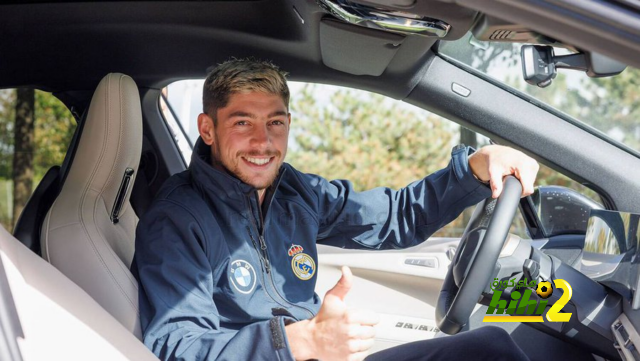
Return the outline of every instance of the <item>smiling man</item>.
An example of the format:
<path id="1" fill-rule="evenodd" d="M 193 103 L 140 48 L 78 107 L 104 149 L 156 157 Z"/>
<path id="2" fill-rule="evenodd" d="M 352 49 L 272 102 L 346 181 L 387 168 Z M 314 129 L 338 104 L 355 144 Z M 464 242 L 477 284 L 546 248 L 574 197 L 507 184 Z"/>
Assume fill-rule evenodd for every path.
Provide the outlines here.
<path id="1" fill-rule="evenodd" d="M 234 91 L 230 89 L 231 93 L 236 93 L 233 97 L 232 101 L 219 99 L 214 96 L 210 99 L 205 99 L 205 108 L 219 109 L 213 117 L 204 112 L 198 116 L 198 125 L 201 136 L 205 143 L 211 147 L 211 153 L 212 165 L 218 169 L 231 174 L 258 190 L 260 202 L 262 202 L 266 189 L 273 183 L 284 161 L 287 149 L 288 136 L 291 119 L 281 95 L 263 93 L 258 90 L 242 93 L 240 89 Z M 217 105 L 227 103 L 223 108 Z M 211 84 L 212 88 L 218 84 Z"/>
<path id="2" fill-rule="evenodd" d="M 513 174 L 521 180 L 525 194 L 531 193 L 538 166 L 532 158 L 510 148 L 490 146 L 476 152 L 466 147 L 456 147 L 447 167 L 398 191 L 383 188 L 356 193 L 348 181 L 329 181 L 317 175 L 302 173 L 285 162 L 291 118 L 288 110 L 289 92 L 284 74 L 271 63 L 247 60 L 232 60 L 217 67 L 205 80 L 203 100 L 204 111 L 198 118 L 199 137 L 189 169 L 168 179 L 138 226 L 136 244 L 136 271 L 140 284 L 140 311 L 144 342 L 156 355 L 165 360 L 363 360 L 438 360 L 461 359 L 526 360 L 525 356 L 503 330 L 489 327 L 444 338 L 411 343 L 366 356 L 374 341 L 377 315 L 361 310 L 366 304 L 347 309 L 345 298 L 351 287 L 352 273 L 344 267 L 342 277 L 321 303 L 314 291 L 317 274 L 317 243 L 346 248 L 393 249 L 410 247 L 425 241 L 431 234 L 454 219 L 466 208 L 488 197 L 500 195 L 503 175 Z"/>

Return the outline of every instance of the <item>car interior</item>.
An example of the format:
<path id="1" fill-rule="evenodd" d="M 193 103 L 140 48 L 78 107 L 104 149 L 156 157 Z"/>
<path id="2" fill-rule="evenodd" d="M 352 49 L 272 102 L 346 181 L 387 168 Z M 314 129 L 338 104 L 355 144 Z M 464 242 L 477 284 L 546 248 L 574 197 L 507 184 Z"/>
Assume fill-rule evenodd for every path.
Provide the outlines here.
<path id="1" fill-rule="evenodd" d="M 377 93 L 430 111 L 485 136 L 495 143 L 514 147 L 598 193 L 600 204 L 569 190 L 542 186 L 532 196 L 520 199 L 517 182 L 511 182 L 498 204 L 488 200 L 478 205 L 461 239 L 433 238 L 414 249 L 373 252 L 320 246 L 317 291 L 320 296 L 336 282 L 342 265 L 350 265 L 356 277 L 353 304 L 365 304 L 382 315 L 375 351 L 423 338 L 442 337 L 491 324 L 506 329 L 532 360 L 640 360 L 640 308 L 638 254 L 640 199 L 640 151 L 610 139 L 601 132 L 500 83 L 442 53 L 441 47 L 470 33 L 480 41 L 566 47 L 578 55 L 563 59 L 548 48 L 527 47 L 528 63 L 557 64 L 552 75 L 523 68 L 526 81 L 539 87 L 551 86 L 556 70 L 584 71 L 592 77 L 613 76 L 627 68 L 640 68 L 640 5 L 631 0 L 601 2 L 428 0 L 84 1 L 31 1 L 0 4 L 0 88 L 30 87 L 51 93 L 69 109 L 78 123 L 63 162 L 52 166 L 38 183 L 11 232 L 0 227 L 0 360 L 83 359 L 135 360 L 158 359 L 143 345 L 138 312 L 138 285 L 131 272 L 136 226 L 165 180 L 189 165 L 176 145 L 174 129 L 168 126 L 160 106 L 163 88 L 178 80 L 204 78 L 210 69 L 232 57 L 269 59 L 289 73 L 289 80 L 343 86 Z M 563 312 L 574 315 L 568 322 L 482 322 L 495 290 L 488 288 L 492 280 L 512 279 L 566 279 L 573 291 Z M 601 246 L 600 232 L 611 234 L 609 242 L 621 244 L 614 259 L 586 252 L 584 247 Z M 515 212 L 522 212 L 531 240 L 508 234 Z M 550 222 L 567 226 L 553 231 Z M 555 303 L 565 292 L 549 299 Z"/>

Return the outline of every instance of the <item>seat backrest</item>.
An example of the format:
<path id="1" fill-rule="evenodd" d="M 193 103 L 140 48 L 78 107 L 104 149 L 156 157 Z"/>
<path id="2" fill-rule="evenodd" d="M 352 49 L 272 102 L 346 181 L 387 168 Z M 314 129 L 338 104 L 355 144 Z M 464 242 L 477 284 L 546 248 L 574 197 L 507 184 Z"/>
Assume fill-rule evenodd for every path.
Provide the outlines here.
<path id="1" fill-rule="evenodd" d="M 0 308 L 14 312 L 3 313 L 4 321 L 11 324 L 14 336 L 18 337 L 19 352 L 24 360 L 126 360 L 147 361 L 158 360 L 147 348 L 85 292 L 58 271 L 27 248 L 0 226 L 0 293 L 3 303 Z M 1 342 L 11 343 L 16 339 L 8 338 Z"/>
<path id="2" fill-rule="evenodd" d="M 123 74 L 111 73 L 102 79 L 93 95 L 75 155 L 58 196 L 49 210 L 43 224 L 41 238 L 42 257 L 82 288 L 137 337 L 141 337 L 138 308 L 138 284 L 129 270 L 134 250 L 135 228 L 138 220 L 129 202 L 130 193 L 134 183 L 141 155 L 142 141 L 142 123 L 140 98 L 137 87 L 131 78 Z"/>

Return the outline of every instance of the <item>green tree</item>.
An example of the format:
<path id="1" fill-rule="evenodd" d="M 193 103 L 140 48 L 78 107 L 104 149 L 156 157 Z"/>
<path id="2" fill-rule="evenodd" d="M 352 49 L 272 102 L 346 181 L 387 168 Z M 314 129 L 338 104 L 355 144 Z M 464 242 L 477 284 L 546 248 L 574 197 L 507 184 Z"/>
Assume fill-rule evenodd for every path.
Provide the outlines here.
<path id="1" fill-rule="evenodd" d="M 12 175 L 14 132 L 14 122 L 16 90 L 0 90 L 0 222 L 7 230 L 11 231 L 11 227 L 13 215 L 13 188 Z"/>
<path id="2" fill-rule="evenodd" d="M 458 142 L 459 126 L 426 111 L 397 102 L 376 94 L 344 89 L 323 93 L 328 87 L 306 84 L 301 91 L 292 94 L 291 104 L 292 114 L 292 140 L 287 157 L 289 162 L 301 171 L 320 175 L 329 179 L 347 179 L 352 182 L 355 190 L 360 191 L 382 186 L 399 189 L 448 165 L 452 146 Z M 460 217 L 435 235 L 440 236 L 459 236 L 467 223 Z"/>
<path id="3" fill-rule="evenodd" d="M 76 121 L 68 109 L 63 103 L 50 93 L 40 91 L 36 91 L 36 118 L 35 141 L 37 146 L 34 160 L 35 168 L 35 177 L 38 182 L 52 165 L 61 165 L 66 154 L 67 149 L 71 142 L 76 126 Z"/>
<path id="4" fill-rule="evenodd" d="M 22 149 L 27 141 L 21 140 L 15 143 L 16 131 L 16 115 L 17 93 L 16 89 L 0 90 L 0 222 L 7 230 L 12 231 L 13 224 L 27 200 L 48 169 L 54 165 L 61 165 L 75 129 L 75 120 L 65 105 L 50 93 L 35 90 L 35 97 L 34 128 L 32 132 L 33 146 L 31 150 Z M 12 179 L 14 173 L 19 174 L 29 174 L 23 178 L 26 185 L 23 190 L 26 194 L 26 199 L 21 196 L 14 198 L 14 183 Z M 28 155 L 32 160 L 31 167 L 19 162 L 14 164 L 14 158 L 16 154 Z"/>
<path id="5" fill-rule="evenodd" d="M 616 77 L 592 79 L 583 82 L 586 89 L 586 94 L 593 94 L 598 95 L 590 97 L 586 95 L 580 97 L 576 96 L 576 102 L 582 112 L 580 118 L 589 124 L 616 138 L 636 150 L 640 151 L 640 70 L 635 68 L 628 68 Z"/>
<path id="6" fill-rule="evenodd" d="M 33 185 L 33 156 L 35 143 L 34 140 L 35 121 L 34 117 L 35 107 L 35 94 L 34 89 L 28 88 L 19 88 L 17 91 L 15 111 L 13 172 L 12 176 L 13 184 L 13 203 L 12 222 L 14 225 L 21 213 L 31 194 Z"/>
<path id="7" fill-rule="evenodd" d="M 328 103 L 322 104 L 313 96 L 319 91 L 316 85 L 306 85 L 301 91 L 293 95 L 291 105 L 293 114 L 292 127 L 293 141 L 287 157 L 292 164 L 303 171 L 318 174 L 330 179 L 343 178 L 351 180 L 356 190 L 365 190 L 380 186 L 387 186 L 397 189 L 445 166 L 449 159 L 455 128 L 433 115 L 391 102 L 380 95 L 349 90 L 339 90 L 330 94 Z"/>

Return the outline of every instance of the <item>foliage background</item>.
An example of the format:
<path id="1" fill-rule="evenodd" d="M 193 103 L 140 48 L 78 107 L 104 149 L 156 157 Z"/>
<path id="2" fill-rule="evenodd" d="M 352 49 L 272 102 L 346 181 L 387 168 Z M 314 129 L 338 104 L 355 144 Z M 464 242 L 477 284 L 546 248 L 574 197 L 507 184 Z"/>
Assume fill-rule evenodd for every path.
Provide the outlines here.
<path id="1" fill-rule="evenodd" d="M 50 166 L 62 164 L 68 146 L 75 130 L 76 122 L 67 107 L 50 93 L 35 90 L 35 133 L 34 172 L 33 186 L 34 190 Z M 13 168 L 14 139 L 16 89 L 11 89 L 0 90 L 0 224 L 11 232 L 17 217 L 12 214 L 13 203 L 12 194 L 13 184 L 12 180 Z"/>
<path id="2" fill-rule="evenodd" d="M 307 84 L 292 94 L 291 103 L 292 121 L 290 147 L 287 157 L 288 162 L 301 171 L 320 175 L 328 179 L 348 179 L 357 192 L 377 187 L 387 187 L 399 189 L 448 165 L 452 147 L 460 142 L 461 126 L 422 109 L 372 93 L 329 86 Z M 458 237 L 463 233 L 467 218 L 463 214 L 434 236 Z M 518 218 L 511 231 L 526 238 L 524 223 Z M 479 145 L 488 144 L 488 139 L 480 139 Z M 324 91 L 324 97 L 317 96 Z M 465 212 L 473 212 L 471 207 Z"/>
<path id="3" fill-rule="evenodd" d="M 291 102 L 292 120 L 292 145 L 287 157 L 289 162 L 307 172 L 318 174 L 329 179 L 343 178 L 351 181 L 358 191 L 383 186 L 399 189 L 407 184 L 407 180 L 415 180 L 446 166 L 458 126 L 423 110 L 394 101 L 377 94 L 343 89 L 332 92 L 327 103 L 321 105 L 315 95 L 325 87 L 314 85 L 305 85 L 300 92 L 294 94 Z"/>

